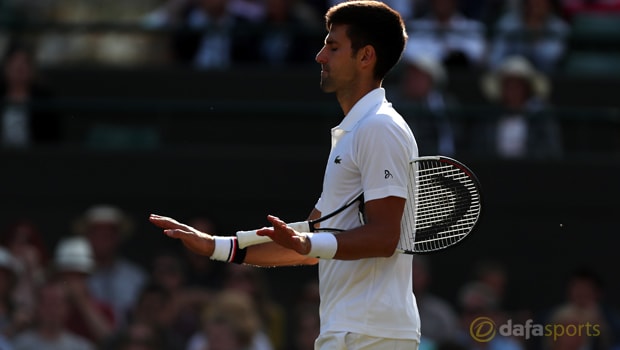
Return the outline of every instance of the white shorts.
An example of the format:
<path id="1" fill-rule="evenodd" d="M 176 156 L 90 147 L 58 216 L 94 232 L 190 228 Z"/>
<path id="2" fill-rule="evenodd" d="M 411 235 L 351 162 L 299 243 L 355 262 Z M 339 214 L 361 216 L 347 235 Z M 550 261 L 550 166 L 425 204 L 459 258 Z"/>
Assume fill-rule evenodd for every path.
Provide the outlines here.
<path id="1" fill-rule="evenodd" d="M 398 339 L 374 337 L 361 334 L 346 332 L 331 332 L 333 333 L 322 334 L 316 339 L 314 349 L 317 350 L 417 350 L 419 344 L 416 340 L 406 339 Z"/>

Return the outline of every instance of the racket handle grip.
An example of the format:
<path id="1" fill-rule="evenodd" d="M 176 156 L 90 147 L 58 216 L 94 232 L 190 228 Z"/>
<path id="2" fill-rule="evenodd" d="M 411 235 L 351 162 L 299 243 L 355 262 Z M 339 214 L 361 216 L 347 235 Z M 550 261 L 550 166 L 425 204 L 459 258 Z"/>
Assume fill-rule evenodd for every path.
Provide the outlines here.
<path id="1" fill-rule="evenodd" d="M 271 242 L 270 238 L 266 236 L 259 236 L 256 232 L 258 230 L 252 230 L 248 231 L 238 231 L 236 234 L 238 241 L 239 247 L 242 249 L 250 246 L 264 243 Z M 296 231 L 301 232 L 310 232 L 310 227 L 308 221 L 298 222 L 286 224 L 290 227 Z"/>
<path id="2" fill-rule="evenodd" d="M 243 249 L 250 246 L 269 242 L 272 240 L 266 236 L 260 236 L 256 234 L 257 230 L 252 230 L 250 231 L 238 231 L 236 234 L 238 240 L 239 248 Z"/>

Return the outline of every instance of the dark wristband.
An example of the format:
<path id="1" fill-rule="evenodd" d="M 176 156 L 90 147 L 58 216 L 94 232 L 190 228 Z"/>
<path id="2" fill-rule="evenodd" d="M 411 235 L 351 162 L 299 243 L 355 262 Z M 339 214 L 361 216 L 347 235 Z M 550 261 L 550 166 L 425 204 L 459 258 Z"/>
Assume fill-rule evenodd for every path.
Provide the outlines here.
<path id="1" fill-rule="evenodd" d="M 241 249 L 239 246 L 238 241 L 236 238 L 233 241 L 233 249 L 232 256 L 229 262 L 237 264 L 242 264 L 244 263 L 247 252 L 247 248 L 245 248 Z"/>

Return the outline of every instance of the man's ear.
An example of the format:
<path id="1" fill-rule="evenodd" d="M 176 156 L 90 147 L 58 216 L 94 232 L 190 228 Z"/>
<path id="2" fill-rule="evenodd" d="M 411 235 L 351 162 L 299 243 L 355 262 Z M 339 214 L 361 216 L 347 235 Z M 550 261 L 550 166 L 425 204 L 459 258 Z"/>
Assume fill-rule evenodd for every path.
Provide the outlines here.
<path id="1" fill-rule="evenodd" d="M 375 63 L 376 59 L 376 53 L 374 47 L 370 45 L 366 45 L 358 50 L 358 56 L 359 62 L 363 65 L 372 65 Z"/>

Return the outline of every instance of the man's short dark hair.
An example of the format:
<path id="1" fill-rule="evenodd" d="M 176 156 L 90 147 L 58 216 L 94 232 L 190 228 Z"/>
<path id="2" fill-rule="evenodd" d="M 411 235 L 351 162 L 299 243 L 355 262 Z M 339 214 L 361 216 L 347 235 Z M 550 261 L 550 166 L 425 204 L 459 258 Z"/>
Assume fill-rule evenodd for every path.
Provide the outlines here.
<path id="1" fill-rule="evenodd" d="M 346 1 L 330 8 L 325 15 L 327 31 L 335 24 L 348 25 L 347 34 L 351 42 L 351 47 L 354 54 L 364 46 L 369 45 L 374 47 L 377 58 L 374 74 L 375 79 L 382 80 L 387 74 L 399 61 L 406 45 L 407 35 L 403 20 L 399 13 L 380 1 Z"/>

